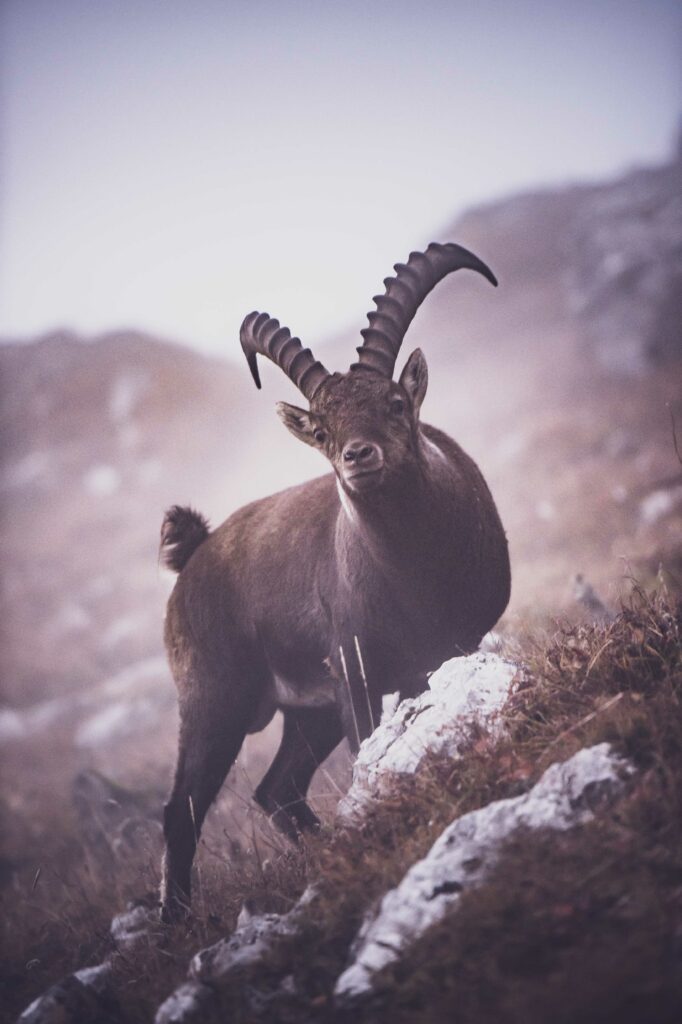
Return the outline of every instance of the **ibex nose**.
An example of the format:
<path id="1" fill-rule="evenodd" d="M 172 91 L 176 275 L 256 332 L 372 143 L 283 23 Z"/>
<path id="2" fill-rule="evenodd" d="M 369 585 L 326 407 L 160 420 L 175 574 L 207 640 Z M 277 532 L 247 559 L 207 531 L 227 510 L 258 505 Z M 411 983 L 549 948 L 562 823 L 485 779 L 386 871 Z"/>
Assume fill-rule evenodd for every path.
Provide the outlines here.
<path id="1" fill-rule="evenodd" d="M 350 469 L 353 464 L 359 469 L 369 469 L 377 467 L 381 465 L 383 460 L 380 450 L 378 446 L 370 442 L 359 440 L 353 440 L 347 444 L 343 450 L 343 459 Z"/>

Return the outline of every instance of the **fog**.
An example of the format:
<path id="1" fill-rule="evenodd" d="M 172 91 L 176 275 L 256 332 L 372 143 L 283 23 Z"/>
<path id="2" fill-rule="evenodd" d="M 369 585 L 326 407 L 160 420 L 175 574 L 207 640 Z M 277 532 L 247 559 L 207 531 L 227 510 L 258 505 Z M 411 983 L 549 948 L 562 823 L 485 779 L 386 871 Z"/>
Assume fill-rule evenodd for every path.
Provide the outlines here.
<path id="1" fill-rule="evenodd" d="M 658 162 L 670 151 L 680 110 L 680 10 L 674 0 L 624 4 L 618 0 L 481 2 L 345 3 L 113 0 L 102 4 L 84 0 L 7 0 L 2 6 L 2 240 L 0 244 L 0 335 L 24 338 L 60 325 L 90 333 L 135 326 L 215 353 L 232 354 L 241 317 L 252 308 L 266 308 L 312 341 L 356 324 L 391 263 L 438 236 L 457 213 L 479 202 L 528 187 L 602 178 L 636 164 Z"/>

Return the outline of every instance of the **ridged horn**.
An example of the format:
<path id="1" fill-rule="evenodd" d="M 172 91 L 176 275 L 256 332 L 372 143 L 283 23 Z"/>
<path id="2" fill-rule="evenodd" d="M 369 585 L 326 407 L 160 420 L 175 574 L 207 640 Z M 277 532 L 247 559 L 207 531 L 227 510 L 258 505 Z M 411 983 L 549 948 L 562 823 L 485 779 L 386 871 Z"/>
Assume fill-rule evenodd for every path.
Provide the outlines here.
<path id="1" fill-rule="evenodd" d="M 244 319 L 240 329 L 240 342 L 256 385 L 260 390 L 261 384 L 257 362 L 257 355 L 265 356 L 281 368 L 310 402 L 322 382 L 329 377 L 329 373 L 321 363 L 315 360 L 310 350 L 303 347 L 298 337 L 292 337 L 288 328 L 280 326 L 279 321 L 271 317 L 266 313 L 253 312 Z"/>
<path id="2" fill-rule="evenodd" d="M 368 314 L 369 326 L 361 331 L 364 341 L 358 348 L 359 360 L 350 369 L 366 368 L 374 370 L 386 377 L 392 378 L 396 361 L 404 336 L 420 305 L 433 287 L 449 273 L 464 268 L 479 272 L 497 287 L 497 281 L 491 270 L 474 254 L 454 243 L 443 244 L 431 243 L 425 252 L 411 252 L 407 264 L 395 264 L 396 277 L 384 279 L 386 294 L 372 298 L 377 308 Z"/>

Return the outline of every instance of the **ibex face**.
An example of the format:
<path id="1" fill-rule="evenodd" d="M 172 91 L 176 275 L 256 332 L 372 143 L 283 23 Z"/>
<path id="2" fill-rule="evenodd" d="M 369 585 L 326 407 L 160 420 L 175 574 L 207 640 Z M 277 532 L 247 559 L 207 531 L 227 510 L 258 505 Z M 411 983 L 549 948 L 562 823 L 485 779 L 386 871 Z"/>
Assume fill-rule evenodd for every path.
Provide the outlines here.
<path id="1" fill-rule="evenodd" d="M 419 448 L 418 429 L 419 410 L 426 391 L 428 376 L 426 362 L 420 350 L 416 350 L 409 358 L 398 383 L 358 366 L 343 375 L 335 373 L 325 380 L 312 398 L 309 412 L 284 402 L 278 403 L 277 412 L 293 435 L 317 449 L 328 458 L 344 491 L 356 494 L 364 493 L 386 484 L 409 478 L 417 468 Z"/>

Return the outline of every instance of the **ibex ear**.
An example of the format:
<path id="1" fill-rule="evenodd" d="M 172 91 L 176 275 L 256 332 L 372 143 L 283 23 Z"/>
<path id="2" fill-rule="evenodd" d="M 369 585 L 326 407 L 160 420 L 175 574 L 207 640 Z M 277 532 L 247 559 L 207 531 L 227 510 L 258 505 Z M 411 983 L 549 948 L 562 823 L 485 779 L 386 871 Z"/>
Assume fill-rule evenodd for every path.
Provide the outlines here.
<path id="1" fill-rule="evenodd" d="M 402 371 L 399 382 L 411 399 L 415 413 L 418 413 L 426 393 L 428 382 L 428 370 L 426 361 L 421 350 L 417 348 L 409 357 Z"/>
<path id="2" fill-rule="evenodd" d="M 311 417 L 306 411 L 285 402 L 277 402 L 276 407 L 277 413 L 285 425 L 294 436 L 308 444 L 314 446 L 316 443 L 313 434 L 313 429 Z"/>

